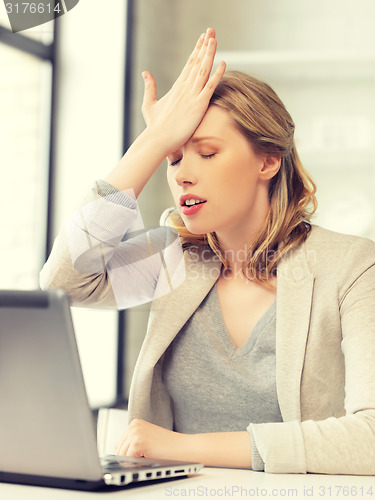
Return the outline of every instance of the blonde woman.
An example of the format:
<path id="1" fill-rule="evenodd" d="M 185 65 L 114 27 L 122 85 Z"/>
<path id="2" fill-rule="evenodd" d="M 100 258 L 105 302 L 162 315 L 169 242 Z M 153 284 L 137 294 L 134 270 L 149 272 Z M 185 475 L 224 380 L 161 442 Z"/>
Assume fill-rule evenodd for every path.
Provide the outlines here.
<path id="1" fill-rule="evenodd" d="M 56 241 L 50 257 L 41 273 L 41 287 L 62 287 L 76 304 L 121 307 L 154 300 L 148 330 L 134 373 L 129 402 L 130 425 L 119 439 L 117 454 L 198 461 L 207 464 L 250 468 L 278 473 L 375 474 L 375 243 L 365 239 L 334 233 L 312 225 L 310 219 L 316 207 L 315 187 L 299 160 L 293 140 L 294 124 L 284 105 L 268 85 L 241 73 L 225 73 L 225 63 L 221 63 L 210 78 L 216 47 L 215 32 L 210 28 L 199 40 L 188 62 L 170 92 L 157 101 L 155 81 L 150 73 L 144 73 L 145 87 L 143 110 L 147 127 L 105 180 L 96 183 L 83 208 L 69 222 Z M 168 181 L 176 207 L 163 215 L 164 223 L 175 228 L 180 237 L 156 229 L 145 236 L 129 231 L 137 216 L 136 198 L 164 158 L 168 158 Z M 167 246 L 174 251 L 162 253 Z"/>

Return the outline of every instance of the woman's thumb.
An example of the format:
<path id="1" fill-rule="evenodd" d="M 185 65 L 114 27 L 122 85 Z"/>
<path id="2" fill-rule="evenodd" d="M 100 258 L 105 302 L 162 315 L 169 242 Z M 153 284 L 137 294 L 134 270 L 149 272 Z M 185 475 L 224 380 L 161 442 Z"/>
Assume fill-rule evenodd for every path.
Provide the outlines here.
<path id="1" fill-rule="evenodd" d="M 151 73 L 145 70 L 142 74 L 144 81 L 145 88 L 142 107 L 144 111 L 147 111 L 151 105 L 157 101 L 156 83 Z"/>

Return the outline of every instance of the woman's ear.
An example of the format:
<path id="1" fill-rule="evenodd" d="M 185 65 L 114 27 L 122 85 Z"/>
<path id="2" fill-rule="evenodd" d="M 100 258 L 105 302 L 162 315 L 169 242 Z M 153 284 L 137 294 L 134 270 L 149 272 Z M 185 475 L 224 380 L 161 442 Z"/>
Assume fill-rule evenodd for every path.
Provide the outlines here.
<path id="1" fill-rule="evenodd" d="M 264 180 L 269 180 L 275 176 L 278 172 L 280 168 L 281 164 L 281 157 L 279 156 L 265 155 L 263 158 L 263 165 L 260 171 L 260 178 Z"/>

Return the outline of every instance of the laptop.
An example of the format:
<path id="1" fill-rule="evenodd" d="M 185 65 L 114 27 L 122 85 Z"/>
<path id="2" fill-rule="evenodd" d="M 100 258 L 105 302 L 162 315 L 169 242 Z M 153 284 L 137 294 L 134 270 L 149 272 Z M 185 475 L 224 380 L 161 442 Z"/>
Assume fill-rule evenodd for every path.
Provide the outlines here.
<path id="1" fill-rule="evenodd" d="M 73 326 L 68 299 L 61 290 L 33 291 L 0 290 L 0 481 L 7 482 L 88 490 L 99 489 L 109 485 L 121 486 L 133 483 L 196 474 L 204 464 L 152 459 L 110 456 L 99 457 L 97 448 L 95 419 L 88 403 Z"/>

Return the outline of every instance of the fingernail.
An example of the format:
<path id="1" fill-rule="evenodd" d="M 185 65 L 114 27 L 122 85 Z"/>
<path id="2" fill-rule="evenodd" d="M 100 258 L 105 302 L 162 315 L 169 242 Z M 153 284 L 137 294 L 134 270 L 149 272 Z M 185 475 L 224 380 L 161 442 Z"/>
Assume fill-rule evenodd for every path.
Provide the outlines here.
<path id="1" fill-rule="evenodd" d="M 200 37 L 200 40 L 203 41 L 204 41 L 205 37 L 205 33 L 202 33 Z"/>
<path id="2" fill-rule="evenodd" d="M 143 79 L 146 80 L 147 80 L 147 74 L 148 73 L 144 72 L 142 74 Z"/>

